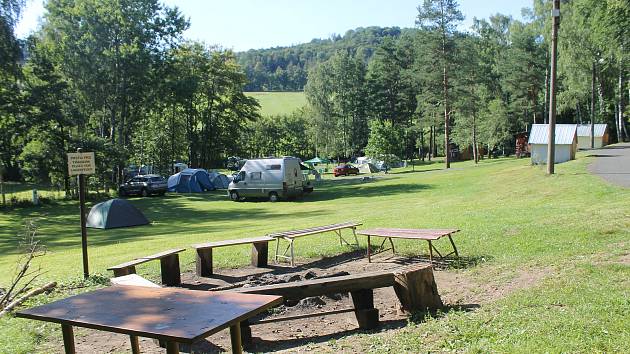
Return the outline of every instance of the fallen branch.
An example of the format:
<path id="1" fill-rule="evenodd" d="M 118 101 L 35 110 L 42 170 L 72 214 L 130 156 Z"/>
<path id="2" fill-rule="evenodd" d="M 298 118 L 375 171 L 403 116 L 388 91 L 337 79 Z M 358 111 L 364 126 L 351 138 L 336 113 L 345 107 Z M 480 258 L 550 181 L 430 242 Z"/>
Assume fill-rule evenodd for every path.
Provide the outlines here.
<path id="1" fill-rule="evenodd" d="M 52 282 L 40 287 L 32 290 L 28 292 L 24 295 L 13 301 L 4 308 L 0 313 L 0 317 L 1 317 L 11 311 L 16 307 L 28 299 L 32 297 L 53 289 L 57 284 L 56 282 Z"/>

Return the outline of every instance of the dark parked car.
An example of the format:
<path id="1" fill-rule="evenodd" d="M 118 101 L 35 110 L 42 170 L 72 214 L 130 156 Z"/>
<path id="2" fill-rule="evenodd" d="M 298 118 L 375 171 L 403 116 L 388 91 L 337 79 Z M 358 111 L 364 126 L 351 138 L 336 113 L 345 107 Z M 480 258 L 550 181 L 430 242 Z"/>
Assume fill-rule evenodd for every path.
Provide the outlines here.
<path id="1" fill-rule="evenodd" d="M 335 177 L 354 174 L 354 175 L 358 175 L 359 173 L 359 169 L 349 164 L 343 164 L 336 166 L 333 171 L 333 173 L 334 177 Z"/>
<path id="2" fill-rule="evenodd" d="M 164 195 L 167 190 L 167 180 L 159 175 L 151 174 L 149 175 L 139 175 L 132 178 L 120 186 L 118 191 L 120 196 L 135 195 L 147 196 L 153 194 Z"/>

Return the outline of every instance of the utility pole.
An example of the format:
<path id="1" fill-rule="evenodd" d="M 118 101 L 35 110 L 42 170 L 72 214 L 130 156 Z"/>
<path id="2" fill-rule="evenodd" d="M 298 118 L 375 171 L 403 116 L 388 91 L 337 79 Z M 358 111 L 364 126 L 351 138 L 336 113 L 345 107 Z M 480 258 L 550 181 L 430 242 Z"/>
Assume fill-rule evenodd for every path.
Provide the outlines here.
<path id="1" fill-rule="evenodd" d="M 596 74 L 595 61 L 593 61 L 592 66 L 592 75 L 591 80 L 592 78 L 591 87 L 591 118 L 590 135 L 591 133 L 590 140 L 590 148 L 594 150 L 594 131 L 595 109 L 595 86 Z"/>
<path id="2" fill-rule="evenodd" d="M 554 0 L 552 14 L 552 41 L 551 64 L 551 70 L 549 112 L 548 146 L 547 159 L 547 174 L 554 174 L 555 154 L 555 134 L 556 112 L 556 86 L 557 64 L 557 45 L 560 14 L 560 0 Z"/>

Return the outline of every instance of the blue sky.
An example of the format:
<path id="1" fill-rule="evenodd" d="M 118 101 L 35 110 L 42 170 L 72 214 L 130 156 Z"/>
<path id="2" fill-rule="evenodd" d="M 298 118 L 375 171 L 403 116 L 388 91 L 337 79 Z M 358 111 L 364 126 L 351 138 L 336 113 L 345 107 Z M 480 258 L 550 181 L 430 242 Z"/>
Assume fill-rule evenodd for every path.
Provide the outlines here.
<path id="1" fill-rule="evenodd" d="M 182 0 L 163 0 L 170 6 L 177 6 L 184 15 L 190 19 L 191 27 L 185 34 L 186 38 L 204 41 L 209 44 L 215 44 L 238 51 L 288 45 L 307 42 L 314 38 L 328 38 L 332 34 L 344 34 L 347 30 L 359 27 L 376 26 L 388 26 L 413 27 L 418 5 L 422 0 Z M 521 8 L 532 6 L 532 0 L 459 0 L 460 9 L 466 18 L 461 27 L 462 30 L 469 29 L 473 18 L 486 18 L 493 14 L 502 13 L 521 20 Z M 24 37 L 37 28 L 38 20 L 43 14 L 43 0 L 26 0 L 27 4 L 23 17 L 16 30 L 18 37 Z"/>

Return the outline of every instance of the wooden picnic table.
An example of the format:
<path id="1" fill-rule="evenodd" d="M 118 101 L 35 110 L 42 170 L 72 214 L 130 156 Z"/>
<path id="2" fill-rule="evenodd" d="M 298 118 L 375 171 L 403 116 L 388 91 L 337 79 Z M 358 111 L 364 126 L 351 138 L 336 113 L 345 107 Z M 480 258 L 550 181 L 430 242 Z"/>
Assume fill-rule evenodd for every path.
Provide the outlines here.
<path id="1" fill-rule="evenodd" d="M 412 239 L 427 240 L 429 247 L 429 252 L 430 262 L 433 263 L 433 250 L 439 255 L 441 259 L 454 253 L 458 257 L 459 257 L 457 249 L 451 235 L 459 231 L 458 229 L 413 229 L 391 228 L 373 228 L 375 229 L 361 230 L 357 230 L 357 234 L 363 235 L 367 236 L 367 251 L 368 261 L 371 262 L 371 236 L 375 236 L 384 238 L 379 249 L 378 253 L 386 250 L 383 247 L 386 241 L 389 240 L 393 253 L 395 254 L 394 244 L 393 243 L 392 238 L 406 239 Z M 453 252 L 447 254 L 443 256 L 431 242 L 437 240 L 447 236 L 453 248 Z"/>
<path id="2" fill-rule="evenodd" d="M 161 288 L 137 286 L 113 286 L 71 297 L 48 304 L 17 312 L 15 316 L 61 324 L 65 349 L 65 353 L 75 353 L 73 326 L 82 327 L 130 335 L 132 352 L 139 353 L 138 337 L 154 338 L 166 342 L 167 353 L 179 353 L 179 343 L 189 344 L 229 327 L 233 353 L 242 353 L 240 323 L 271 307 L 279 305 L 282 301 L 281 296 L 198 291 L 178 288 Z"/>

